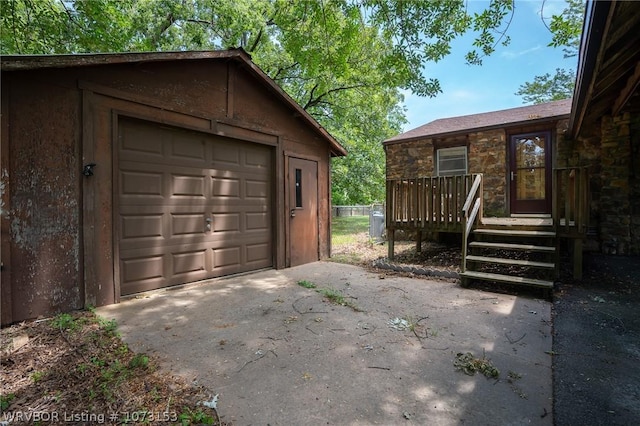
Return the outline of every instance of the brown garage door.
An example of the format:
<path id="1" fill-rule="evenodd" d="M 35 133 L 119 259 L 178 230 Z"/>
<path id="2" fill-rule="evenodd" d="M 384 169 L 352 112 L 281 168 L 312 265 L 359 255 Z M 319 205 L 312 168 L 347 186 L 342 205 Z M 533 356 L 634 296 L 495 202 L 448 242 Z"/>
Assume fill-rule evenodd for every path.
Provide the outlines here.
<path id="1" fill-rule="evenodd" d="M 122 295 L 272 266 L 272 147 L 173 128 L 131 119 L 120 119 L 119 126 L 117 161 L 117 206 L 116 229 L 118 240 L 118 260 L 116 274 L 119 278 Z"/>

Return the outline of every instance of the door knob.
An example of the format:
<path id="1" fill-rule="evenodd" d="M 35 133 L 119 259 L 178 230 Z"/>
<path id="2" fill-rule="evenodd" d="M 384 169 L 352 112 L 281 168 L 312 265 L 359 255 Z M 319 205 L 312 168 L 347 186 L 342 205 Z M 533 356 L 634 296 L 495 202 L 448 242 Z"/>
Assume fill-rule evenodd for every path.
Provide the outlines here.
<path id="1" fill-rule="evenodd" d="M 296 216 L 295 209 L 291 209 L 290 213 L 290 217 L 292 217 L 292 218 Z"/>
<path id="2" fill-rule="evenodd" d="M 211 227 L 212 219 L 211 218 L 207 218 L 205 219 L 206 225 L 206 230 L 211 232 L 212 226 Z"/>

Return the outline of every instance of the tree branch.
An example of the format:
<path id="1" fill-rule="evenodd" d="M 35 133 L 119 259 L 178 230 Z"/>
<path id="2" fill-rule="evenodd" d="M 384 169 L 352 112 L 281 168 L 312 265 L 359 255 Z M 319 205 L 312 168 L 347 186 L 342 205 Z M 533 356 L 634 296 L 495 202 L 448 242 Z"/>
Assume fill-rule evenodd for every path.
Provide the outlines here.
<path id="1" fill-rule="evenodd" d="M 258 45 L 262 38 L 263 34 L 263 29 L 261 28 L 258 33 L 252 45 L 249 49 L 248 52 L 252 52 L 257 49 Z"/>
<path id="2" fill-rule="evenodd" d="M 159 42 L 161 37 L 167 29 L 171 27 L 176 21 L 176 20 L 172 12 L 169 12 L 169 13 L 162 24 L 158 31 L 152 38 L 152 42 L 154 46 L 154 47 L 158 47 Z"/>
<path id="3" fill-rule="evenodd" d="M 300 65 L 299 62 L 295 62 L 289 66 L 285 67 L 279 68 L 273 78 L 273 80 L 278 80 L 281 73 L 294 68 Z M 291 77 L 282 77 L 285 78 L 293 78 Z"/>
<path id="4" fill-rule="evenodd" d="M 318 84 L 312 89 L 307 102 L 303 107 L 304 110 L 306 110 L 321 103 L 327 103 L 322 99 L 333 93 L 341 91 L 349 90 L 362 87 L 367 87 L 367 85 L 362 83 L 363 84 L 359 84 L 348 86 L 343 86 L 331 89 L 321 94 L 315 98 L 313 96 L 314 92 L 317 88 Z"/>

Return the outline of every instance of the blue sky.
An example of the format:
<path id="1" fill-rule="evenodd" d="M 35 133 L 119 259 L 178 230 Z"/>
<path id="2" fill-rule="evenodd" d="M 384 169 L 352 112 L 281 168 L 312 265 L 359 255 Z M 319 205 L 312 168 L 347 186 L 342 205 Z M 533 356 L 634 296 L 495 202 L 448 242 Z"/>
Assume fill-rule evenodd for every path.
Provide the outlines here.
<path id="1" fill-rule="evenodd" d="M 523 83 L 533 81 L 535 76 L 547 73 L 554 74 L 556 68 L 576 69 L 577 57 L 564 59 L 562 48 L 553 48 L 547 46 L 551 39 L 551 35 L 540 19 L 540 10 L 544 3 L 544 17 L 550 19 L 552 14 L 558 14 L 567 6 L 563 0 L 516 0 L 514 17 L 508 31 L 512 42 L 507 46 L 498 45 L 492 55 L 484 58 L 482 66 L 472 66 L 465 63 L 464 56 L 471 46 L 474 37 L 467 36 L 455 41 L 452 47 L 452 53 L 439 62 L 427 64 L 424 71 L 427 77 L 436 78 L 440 81 L 442 92 L 434 98 L 427 98 L 415 96 L 408 91 L 403 92 L 405 98 L 406 116 L 409 122 L 404 126 L 404 132 L 437 119 L 512 108 L 525 105 L 521 96 L 514 95 Z M 470 9 L 485 7 L 489 1 L 469 0 Z"/>

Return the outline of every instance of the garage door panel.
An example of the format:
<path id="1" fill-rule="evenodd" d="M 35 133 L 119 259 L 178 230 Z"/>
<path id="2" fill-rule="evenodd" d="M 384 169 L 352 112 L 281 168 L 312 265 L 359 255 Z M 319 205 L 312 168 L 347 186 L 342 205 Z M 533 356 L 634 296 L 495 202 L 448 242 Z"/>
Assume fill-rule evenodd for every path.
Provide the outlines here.
<path id="1" fill-rule="evenodd" d="M 241 215 L 238 211 L 234 213 L 219 213 L 212 215 L 212 233 L 230 232 L 231 231 L 240 232 L 241 228 Z"/>
<path id="2" fill-rule="evenodd" d="M 250 212 L 245 214 L 246 222 L 246 231 L 261 231 L 268 230 L 270 225 L 270 215 L 265 212 Z"/>
<path id="3" fill-rule="evenodd" d="M 201 249 L 188 252 L 174 253 L 172 255 L 172 276 L 196 273 L 201 273 L 205 274 L 207 270 L 207 249 Z"/>
<path id="4" fill-rule="evenodd" d="M 266 156 L 259 150 L 247 149 L 245 152 L 245 159 L 244 166 L 250 169 L 259 169 L 268 170 L 270 165 L 270 157 Z"/>
<path id="5" fill-rule="evenodd" d="M 163 197 L 163 173 L 155 172 L 133 171 L 123 171 L 120 173 L 121 193 L 122 196 L 133 196 L 137 197 L 142 196 L 159 197 Z"/>
<path id="6" fill-rule="evenodd" d="M 170 216 L 170 235 L 171 237 L 188 235 L 201 237 L 206 230 L 206 218 L 204 213 L 172 213 Z"/>
<path id="7" fill-rule="evenodd" d="M 150 126 L 146 125 L 142 125 L 133 121 L 127 121 L 125 125 L 120 125 L 120 153 L 132 158 L 139 158 L 148 161 L 154 161 L 164 156 L 164 150 L 163 137 L 159 132 L 154 130 L 150 131 Z"/>
<path id="8" fill-rule="evenodd" d="M 145 214 L 121 215 L 120 230 L 121 239 L 124 240 L 151 239 L 158 240 L 163 238 L 163 213 L 158 214 Z"/>
<path id="9" fill-rule="evenodd" d="M 272 236 L 272 174 L 273 148 L 261 145 L 129 120 L 122 120 L 118 164 L 118 231 L 121 295 L 273 266 Z"/>
<path id="10" fill-rule="evenodd" d="M 211 197 L 240 198 L 240 190 L 241 186 L 239 178 L 233 178 L 211 177 Z"/>
<path id="11" fill-rule="evenodd" d="M 270 266 L 272 253 L 271 252 L 271 245 L 268 241 L 263 243 L 249 244 L 245 246 L 246 254 L 246 259 L 247 263 L 263 265 L 258 267 L 263 267 Z"/>
<path id="12" fill-rule="evenodd" d="M 264 200 L 268 197 L 269 193 L 269 182 L 265 181 L 249 180 L 245 180 L 245 189 L 246 198 L 256 198 Z"/>
<path id="13" fill-rule="evenodd" d="M 207 142 L 205 136 L 193 138 L 192 134 L 187 134 L 183 135 L 182 132 L 174 132 L 168 141 L 169 148 L 168 150 L 170 160 L 180 160 L 197 161 L 203 164 L 207 161 Z"/>
<path id="14" fill-rule="evenodd" d="M 151 255 L 141 258 L 123 259 L 121 263 L 121 280 L 123 285 L 133 282 L 155 279 L 162 279 L 164 275 L 164 255 Z"/>
<path id="15" fill-rule="evenodd" d="M 241 262 L 241 246 L 231 246 L 233 247 L 228 247 L 213 249 L 213 269 L 224 267 L 233 266 L 239 266 Z"/>
<path id="16" fill-rule="evenodd" d="M 206 177 L 203 175 L 194 175 L 172 174 L 171 177 L 171 184 L 170 193 L 172 197 L 195 197 L 204 199 L 206 195 L 205 189 L 206 185 Z"/>

